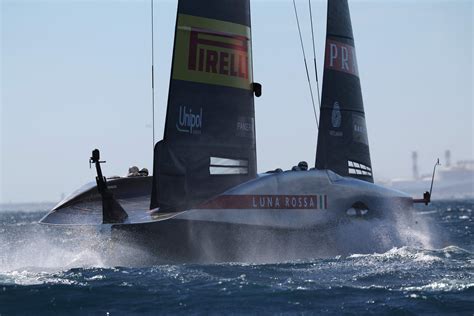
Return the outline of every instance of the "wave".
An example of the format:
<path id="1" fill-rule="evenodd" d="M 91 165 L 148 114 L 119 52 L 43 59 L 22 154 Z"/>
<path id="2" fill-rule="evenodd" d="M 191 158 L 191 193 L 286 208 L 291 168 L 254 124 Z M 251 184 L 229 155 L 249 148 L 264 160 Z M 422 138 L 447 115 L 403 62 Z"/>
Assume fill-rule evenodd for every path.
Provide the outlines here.
<path id="1" fill-rule="evenodd" d="M 338 256 L 333 258 L 292 261 L 268 264 L 250 264 L 228 263 L 200 265 L 196 264 L 162 265 L 139 268 L 111 267 L 97 267 L 101 264 L 86 264 L 79 268 L 73 268 L 67 265 L 47 268 L 33 266 L 0 271 L 0 284 L 18 284 L 23 285 L 46 284 L 71 284 L 82 286 L 103 281 L 110 278 L 124 279 L 119 283 L 134 284 L 134 277 L 143 278 L 151 278 L 157 282 L 194 283 L 204 282 L 217 284 L 244 285 L 251 283 L 258 285 L 263 281 L 276 289 L 310 289 L 344 287 L 350 286 L 356 289 L 370 289 L 379 288 L 408 291 L 443 290 L 462 290 L 472 288 L 472 264 L 474 256 L 470 251 L 454 246 L 449 246 L 441 249 L 429 250 L 406 247 L 394 248 L 384 253 L 364 254 L 355 254 L 344 257 Z M 409 278 L 414 281 L 408 284 L 400 284 L 401 277 Z M 446 279 L 446 273 L 450 273 L 454 278 Z M 78 252 L 77 257 L 85 256 Z M 271 277 L 269 280 L 262 276 Z"/>

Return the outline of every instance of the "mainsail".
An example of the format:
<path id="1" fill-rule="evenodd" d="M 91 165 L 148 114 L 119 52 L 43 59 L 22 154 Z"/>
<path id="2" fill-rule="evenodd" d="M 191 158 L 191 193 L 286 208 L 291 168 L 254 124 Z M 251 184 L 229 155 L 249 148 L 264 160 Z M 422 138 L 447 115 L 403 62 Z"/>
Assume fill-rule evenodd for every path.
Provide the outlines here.
<path id="1" fill-rule="evenodd" d="M 164 138 L 155 145 L 153 182 L 151 208 L 158 207 L 162 210 L 175 211 L 191 207 L 256 176 L 255 121 L 253 91 L 250 20 L 250 7 L 249 0 L 209 0 L 205 2 L 190 0 L 179 0 L 178 7 L 172 67 L 165 127 Z"/>
<path id="2" fill-rule="evenodd" d="M 329 169 L 343 176 L 348 176 L 371 182 L 373 182 L 373 178 L 363 103 L 350 15 L 347 0 L 328 0 L 327 30 L 322 95 L 322 99 L 316 159 L 316 169 Z"/>

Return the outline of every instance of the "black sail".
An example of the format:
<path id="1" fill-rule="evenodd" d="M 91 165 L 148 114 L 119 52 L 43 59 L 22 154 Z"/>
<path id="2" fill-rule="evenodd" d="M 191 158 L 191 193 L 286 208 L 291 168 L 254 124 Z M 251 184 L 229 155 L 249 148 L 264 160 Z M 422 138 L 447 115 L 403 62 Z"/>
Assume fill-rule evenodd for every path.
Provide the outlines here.
<path id="1" fill-rule="evenodd" d="M 354 42 L 349 9 L 347 0 L 328 0 L 327 30 L 322 95 L 322 99 L 316 158 L 316 169 L 329 169 L 343 176 L 348 176 L 371 182 L 373 182 L 372 170 L 363 103 Z"/>
<path id="2" fill-rule="evenodd" d="M 179 0 L 178 7 L 172 69 L 169 91 L 164 138 L 155 145 L 153 183 L 151 208 L 160 207 L 160 210 L 175 211 L 185 209 L 211 198 L 231 187 L 256 177 L 256 162 L 254 109 L 250 28 L 250 7 L 249 0 L 209 0 L 203 1 Z"/>

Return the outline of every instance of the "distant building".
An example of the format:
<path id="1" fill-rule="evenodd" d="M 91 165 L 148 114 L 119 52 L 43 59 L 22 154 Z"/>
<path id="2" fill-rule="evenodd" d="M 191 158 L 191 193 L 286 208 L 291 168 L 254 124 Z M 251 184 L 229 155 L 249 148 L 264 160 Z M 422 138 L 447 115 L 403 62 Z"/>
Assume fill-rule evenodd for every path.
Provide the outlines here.
<path id="1" fill-rule="evenodd" d="M 454 165 L 451 164 L 451 154 L 450 150 L 445 150 L 445 164 L 437 168 L 433 189 L 433 199 L 466 198 L 474 198 L 474 160 L 465 160 L 459 161 Z M 415 196 L 421 196 L 423 192 L 430 189 L 432 175 L 428 174 L 420 176 L 417 163 L 418 155 L 416 151 L 412 151 L 412 164 L 413 179 L 392 179 L 387 185 L 399 190 Z"/>

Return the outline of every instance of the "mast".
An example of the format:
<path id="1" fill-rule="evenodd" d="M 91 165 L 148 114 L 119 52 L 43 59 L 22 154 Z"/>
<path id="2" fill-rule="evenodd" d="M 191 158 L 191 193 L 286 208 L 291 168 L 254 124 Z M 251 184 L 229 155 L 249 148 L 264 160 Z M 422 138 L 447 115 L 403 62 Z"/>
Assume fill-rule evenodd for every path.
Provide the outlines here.
<path id="1" fill-rule="evenodd" d="M 154 79 L 154 9 L 153 5 L 155 0 L 151 0 L 151 77 L 152 99 L 152 130 L 153 128 L 152 135 L 152 148 L 154 148 L 155 144 L 155 106 Z"/>

